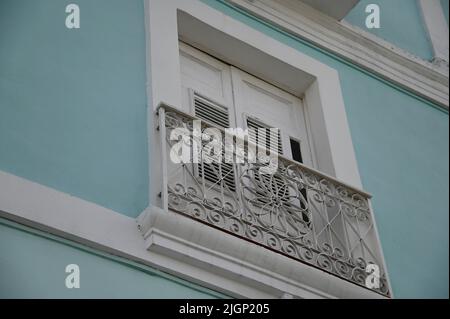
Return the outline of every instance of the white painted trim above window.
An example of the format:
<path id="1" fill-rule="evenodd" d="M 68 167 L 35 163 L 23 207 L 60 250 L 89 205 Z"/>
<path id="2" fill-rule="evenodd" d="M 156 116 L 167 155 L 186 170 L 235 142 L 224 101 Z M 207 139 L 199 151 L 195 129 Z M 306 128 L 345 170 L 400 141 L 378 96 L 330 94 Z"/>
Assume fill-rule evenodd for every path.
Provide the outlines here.
<path id="1" fill-rule="evenodd" d="M 433 48 L 434 56 L 433 62 L 439 65 L 446 66 L 448 69 L 449 63 L 449 29 L 440 0 L 418 0 L 422 12 L 422 16 L 429 36 L 429 39 Z"/>
<path id="2" fill-rule="evenodd" d="M 415 56 L 376 36 L 356 27 L 352 26 L 344 21 L 340 22 L 335 20 L 297 0 L 226 0 L 232 4 L 269 23 L 278 27 L 295 36 L 308 41 L 313 44 L 349 61 L 356 65 L 421 97 L 430 100 L 448 111 L 449 103 L 449 70 L 448 65 L 438 65 Z"/>

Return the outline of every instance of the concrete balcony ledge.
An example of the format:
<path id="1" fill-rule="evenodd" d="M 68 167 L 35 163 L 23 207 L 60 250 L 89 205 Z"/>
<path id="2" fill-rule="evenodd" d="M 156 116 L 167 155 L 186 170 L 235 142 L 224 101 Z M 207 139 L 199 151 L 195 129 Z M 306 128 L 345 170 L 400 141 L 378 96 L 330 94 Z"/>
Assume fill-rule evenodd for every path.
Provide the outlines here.
<path id="1" fill-rule="evenodd" d="M 142 213 L 138 219 L 138 226 L 145 240 L 145 245 L 148 251 L 166 256 L 196 267 L 199 272 L 213 273 L 224 279 L 220 281 L 210 281 L 203 275 L 203 279 L 189 278 L 205 286 L 234 296 L 248 298 L 281 298 L 286 295 L 300 298 L 387 298 L 370 290 L 337 277 L 328 273 L 265 248 L 174 212 L 152 207 Z"/>

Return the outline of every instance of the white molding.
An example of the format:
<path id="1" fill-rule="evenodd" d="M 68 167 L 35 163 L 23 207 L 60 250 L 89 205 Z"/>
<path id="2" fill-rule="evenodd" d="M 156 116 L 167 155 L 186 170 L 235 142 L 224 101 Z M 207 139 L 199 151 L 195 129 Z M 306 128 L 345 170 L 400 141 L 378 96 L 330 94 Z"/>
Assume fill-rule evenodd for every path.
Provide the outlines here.
<path id="1" fill-rule="evenodd" d="M 181 108 L 182 103 L 179 58 L 179 36 L 185 41 L 221 59 L 269 82 L 276 84 L 296 96 L 302 96 L 306 99 L 307 111 L 311 121 L 312 137 L 319 170 L 357 188 L 361 188 L 361 181 L 353 146 L 338 74 L 336 70 L 246 25 L 199 1 L 169 0 L 147 0 L 149 48 L 151 65 L 148 76 L 152 83 L 159 83 L 152 86 L 152 93 L 148 103 L 155 109 L 161 103 Z M 152 166 L 151 170 L 154 174 L 150 181 L 161 180 L 162 169 L 159 156 L 158 141 L 153 137 L 149 142 L 149 147 L 152 151 Z M 159 204 L 160 200 L 151 194 L 152 204 Z M 149 130 L 155 127 L 153 122 L 149 122 Z M 163 37 L 160 30 L 165 30 Z"/>
<path id="2" fill-rule="evenodd" d="M 400 87 L 431 101 L 448 110 L 449 102 L 449 72 L 448 65 L 437 65 L 417 57 L 379 38 L 345 22 L 340 22 L 327 16 L 297 0 L 227 0 L 232 4 L 298 37 L 306 40 L 353 63 L 362 68 L 400 86 Z"/>
<path id="3" fill-rule="evenodd" d="M 449 62 L 449 28 L 441 5 L 440 0 L 417 0 L 421 9 L 423 18 L 434 53 L 434 63 L 446 65 L 447 69 Z"/>
<path id="4" fill-rule="evenodd" d="M 383 296 L 314 268 L 307 266 L 283 256 L 172 212 L 166 212 L 154 207 L 147 208 L 139 218 L 139 228 L 136 220 L 100 206 L 16 176 L 0 171 L 0 218 L 5 218 L 99 250 L 157 268 L 181 278 L 233 297 L 250 298 L 279 298 L 287 293 L 300 298 L 384 298 Z M 144 237 L 139 231 L 140 227 Z"/>

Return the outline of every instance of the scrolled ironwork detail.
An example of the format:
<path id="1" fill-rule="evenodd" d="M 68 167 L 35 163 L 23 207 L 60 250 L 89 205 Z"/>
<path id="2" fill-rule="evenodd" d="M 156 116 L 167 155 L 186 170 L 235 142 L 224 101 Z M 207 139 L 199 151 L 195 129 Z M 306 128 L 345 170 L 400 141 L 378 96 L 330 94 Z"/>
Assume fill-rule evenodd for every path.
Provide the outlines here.
<path id="1" fill-rule="evenodd" d="M 380 270 L 380 287 L 372 289 L 386 296 L 390 295 L 379 248 L 377 242 L 368 195 L 303 165 L 280 156 L 278 160 L 278 168 L 274 174 L 265 174 L 261 172 L 262 163 L 245 161 L 226 166 L 224 161 L 211 165 L 203 162 L 191 163 L 167 163 L 167 200 L 169 209 L 188 216 L 194 219 L 263 246 L 289 257 L 321 269 L 358 285 L 365 286 L 367 264 L 376 264 Z M 192 132 L 194 117 L 171 109 L 165 112 L 165 123 L 167 150 L 177 141 L 170 140 L 170 133 L 175 129 L 181 128 Z M 193 135 L 182 142 L 191 147 Z M 209 127 L 207 123 L 201 123 L 202 132 Z M 210 165 L 207 173 L 205 169 L 206 165 Z"/>

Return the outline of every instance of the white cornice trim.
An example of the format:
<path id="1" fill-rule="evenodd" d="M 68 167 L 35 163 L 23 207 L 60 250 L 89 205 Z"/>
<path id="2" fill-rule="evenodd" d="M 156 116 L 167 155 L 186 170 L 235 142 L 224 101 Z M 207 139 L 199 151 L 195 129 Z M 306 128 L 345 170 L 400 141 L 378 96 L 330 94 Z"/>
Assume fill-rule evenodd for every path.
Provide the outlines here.
<path id="1" fill-rule="evenodd" d="M 421 97 L 431 101 L 448 110 L 449 104 L 449 71 L 448 66 L 429 62 L 412 55 L 377 37 L 347 23 L 337 21 L 329 17 L 297 0 L 226 0 L 232 4 L 256 16 L 277 26 L 289 33 L 306 40 L 355 64 Z"/>

